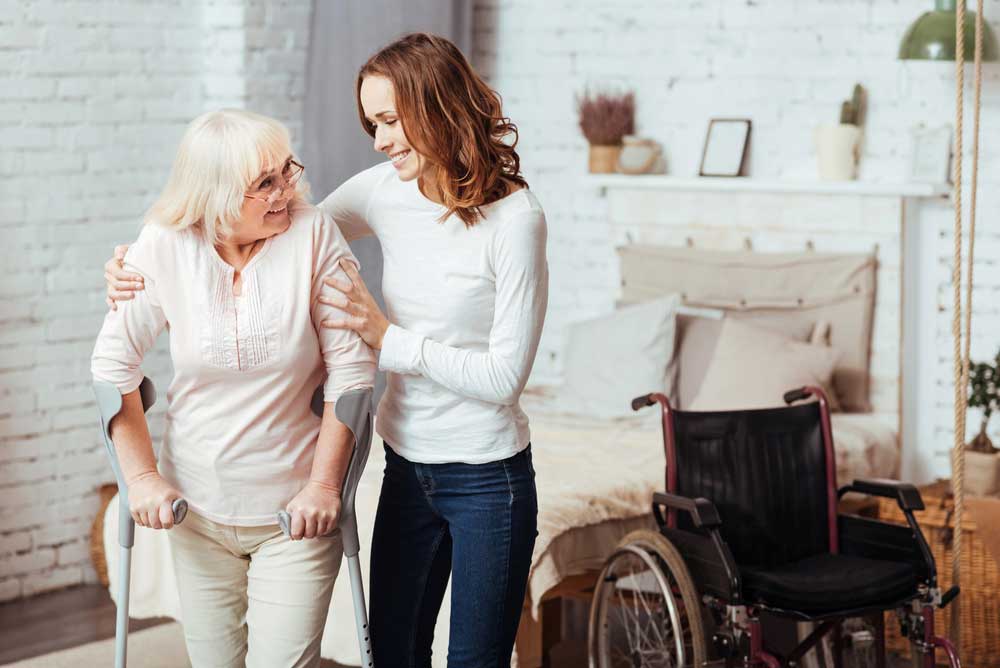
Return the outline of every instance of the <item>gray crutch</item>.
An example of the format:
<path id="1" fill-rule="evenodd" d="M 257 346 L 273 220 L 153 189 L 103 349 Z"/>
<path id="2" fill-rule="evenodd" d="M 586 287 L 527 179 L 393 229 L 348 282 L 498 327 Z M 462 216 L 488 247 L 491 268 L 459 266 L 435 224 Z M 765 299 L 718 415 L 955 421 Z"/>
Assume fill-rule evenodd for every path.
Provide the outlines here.
<path id="1" fill-rule="evenodd" d="M 131 549 L 134 543 L 134 534 L 135 524 L 130 514 L 127 486 L 119 464 L 115 447 L 110 436 L 110 425 L 113 418 L 120 412 L 122 405 L 122 395 L 114 384 L 96 380 L 94 385 L 100 416 L 102 434 L 119 489 L 119 542 L 120 546 L 119 583 L 119 594 L 117 602 L 115 657 L 115 668 L 125 668 L 127 659 L 128 615 L 130 584 Z M 139 388 L 144 413 L 155 403 L 156 395 L 153 381 L 144 377 Z M 175 525 L 182 522 L 187 512 L 187 502 L 182 499 L 176 499 L 172 505 Z"/>
<path id="2" fill-rule="evenodd" d="M 340 396 L 335 404 L 335 414 L 338 420 L 349 428 L 354 436 L 355 445 L 343 484 L 341 513 L 338 527 L 342 535 L 344 553 L 347 558 L 362 664 L 367 668 L 374 666 L 359 554 L 360 548 L 355 503 L 356 492 L 369 455 L 372 438 L 372 389 L 361 389 L 347 392 Z M 282 509 L 277 515 L 279 524 L 286 535 L 290 535 L 290 515 Z M 312 400 L 312 409 L 318 416 L 322 416 L 323 406 L 322 387 Z"/>

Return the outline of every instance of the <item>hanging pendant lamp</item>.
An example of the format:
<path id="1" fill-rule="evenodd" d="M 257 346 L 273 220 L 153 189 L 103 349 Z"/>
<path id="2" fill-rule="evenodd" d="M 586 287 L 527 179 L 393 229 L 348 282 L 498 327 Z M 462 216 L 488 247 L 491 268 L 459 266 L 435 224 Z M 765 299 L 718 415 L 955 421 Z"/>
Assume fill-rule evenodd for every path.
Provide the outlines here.
<path id="1" fill-rule="evenodd" d="M 926 12 L 910 25 L 904 36 L 899 49 L 899 59 L 908 60 L 925 60 L 954 61 L 956 52 L 956 10 L 957 2 L 962 2 L 965 6 L 965 0 L 935 0 L 935 9 Z M 1000 47 L 996 36 L 989 24 L 984 22 L 982 61 L 996 61 L 1000 56 Z M 975 13 L 966 12 L 964 20 L 965 43 L 964 56 L 968 61 L 973 59 L 975 23 L 976 17 Z"/>

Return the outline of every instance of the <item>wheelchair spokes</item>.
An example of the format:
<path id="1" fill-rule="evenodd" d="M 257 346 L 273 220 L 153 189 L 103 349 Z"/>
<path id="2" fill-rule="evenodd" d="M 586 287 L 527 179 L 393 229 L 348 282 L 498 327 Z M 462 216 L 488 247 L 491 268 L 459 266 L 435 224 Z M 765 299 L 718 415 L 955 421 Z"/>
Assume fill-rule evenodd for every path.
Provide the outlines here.
<path id="1" fill-rule="evenodd" d="M 590 621 L 590 668 L 685 668 L 702 665 L 705 657 L 700 604 L 693 589 L 679 583 L 667 562 L 672 555 L 663 556 L 655 532 L 637 532 L 625 538 L 606 564 L 595 589 Z"/>
<path id="2" fill-rule="evenodd" d="M 609 563 L 602 577 L 599 595 L 604 618 L 599 639 L 603 655 L 610 658 L 610 663 L 599 668 L 631 668 L 639 666 L 653 668 L 675 668 L 685 665 L 684 635 L 690 630 L 681 620 L 674 595 L 657 568 L 653 556 L 638 548 L 622 549 Z"/>

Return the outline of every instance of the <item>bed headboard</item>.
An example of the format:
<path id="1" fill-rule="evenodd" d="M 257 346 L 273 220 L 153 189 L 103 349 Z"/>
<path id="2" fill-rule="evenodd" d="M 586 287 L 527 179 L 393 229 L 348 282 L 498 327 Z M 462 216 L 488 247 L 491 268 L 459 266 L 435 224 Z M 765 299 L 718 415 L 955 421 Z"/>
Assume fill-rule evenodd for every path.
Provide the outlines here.
<path id="1" fill-rule="evenodd" d="M 721 309 L 727 316 L 786 333 L 793 338 L 804 339 L 817 323 L 829 323 L 829 343 L 842 353 L 834 372 L 834 387 L 844 409 L 853 412 L 867 412 L 872 410 L 869 368 L 875 307 L 877 261 L 874 254 L 821 253 L 811 252 L 760 253 L 749 251 L 723 251 L 642 244 L 629 244 L 619 248 L 623 303 L 633 303 L 677 292 L 686 305 Z M 896 405 L 878 408 L 895 412 Z"/>

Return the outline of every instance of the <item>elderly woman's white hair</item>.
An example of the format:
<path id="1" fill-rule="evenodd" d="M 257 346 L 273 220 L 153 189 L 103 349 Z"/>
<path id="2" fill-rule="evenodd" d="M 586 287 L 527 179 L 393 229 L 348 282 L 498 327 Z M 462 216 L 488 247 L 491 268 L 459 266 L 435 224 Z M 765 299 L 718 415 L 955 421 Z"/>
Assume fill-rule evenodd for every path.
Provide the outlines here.
<path id="1" fill-rule="evenodd" d="M 289 133 L 285 126 L 272 118 L 244 110 L 225 109 L 202 114 L 190 123 L 180 143 L 170 175 L 162 193 L 146 214 L 145 222 L 179 229 L 199 225 L 203 227 L 208 239 L 215 242 L 229 235 L 240 217 L 245 195 L 251 184 L 266 173 L 280 170 L 292 154 Z M 289 210 L 306 202 L 308 187 L 304 179 L 299 179 Z"/>

